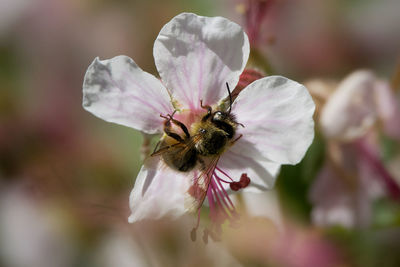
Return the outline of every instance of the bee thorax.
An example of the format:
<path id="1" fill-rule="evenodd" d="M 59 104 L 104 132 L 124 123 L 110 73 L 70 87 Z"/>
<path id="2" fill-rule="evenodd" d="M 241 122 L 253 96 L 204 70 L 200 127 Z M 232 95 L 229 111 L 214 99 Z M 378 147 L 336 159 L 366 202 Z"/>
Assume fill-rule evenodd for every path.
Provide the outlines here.
<path id="1" fill-rule="evenodd" d="M 223 149 L 224 149 L 228 139 L 226 134 L 222 131 L 213 131 L 211 132 L 207 132 L 202 140 L 196 144 L 196 149 L 199 153 L 201 156 L 216 155 L 222 153 Z"/>

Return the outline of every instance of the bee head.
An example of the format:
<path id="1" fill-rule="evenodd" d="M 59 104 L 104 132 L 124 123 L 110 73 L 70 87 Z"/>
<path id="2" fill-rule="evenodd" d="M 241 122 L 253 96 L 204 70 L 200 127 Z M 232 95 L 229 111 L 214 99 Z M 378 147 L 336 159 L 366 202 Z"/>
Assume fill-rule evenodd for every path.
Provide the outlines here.
<path id="1" fill-rule="evenodd" d="M 227 119 L 228 115 L 226 112 L 218 111 L 217 111 L 213 114 L 212 119 L 213 122 L 218 122 L 225 121 Z"/>

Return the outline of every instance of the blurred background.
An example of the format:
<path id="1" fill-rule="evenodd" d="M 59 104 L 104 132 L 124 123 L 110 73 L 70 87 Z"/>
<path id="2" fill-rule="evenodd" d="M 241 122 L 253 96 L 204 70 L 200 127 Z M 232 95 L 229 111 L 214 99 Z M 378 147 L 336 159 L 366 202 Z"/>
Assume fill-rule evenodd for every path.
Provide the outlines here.
<path id="1" fill-rule="evenodd" d="M 400 266 L 400 162 L 400 50 L 400 0 L 188 0 L 145 0 L 86 0 L 0 0 L 0 266 L 123 266 Z M 157 75 L 152 54 L 153 43 L 163 25 L 180 12 L 191 12 L 206 16 L 223 16 L 242 25 L 250 37 L 252 49 L 248 67 L 268 75 L 279 74 L 306 84 L 317 105 L 315 140 L 301 163 L 295 166 L 283 166 L 273 191 L 263 194 L 238 197 L 237 203 L 243 215 L 241 228 L 224 228 L 223 241 L 206 245 L 200 241 L 192 242 L 188 234 L 192 226 L 189 218 L 128 224 L 128 198 L 142 161 L 140 151 L 144 136 L 134 130 L 102 121 L 82 109 L 82 84 L 85 71 L 95 57 L 106 59 L 120 54 L 131 56 L 142 69 Z"/>

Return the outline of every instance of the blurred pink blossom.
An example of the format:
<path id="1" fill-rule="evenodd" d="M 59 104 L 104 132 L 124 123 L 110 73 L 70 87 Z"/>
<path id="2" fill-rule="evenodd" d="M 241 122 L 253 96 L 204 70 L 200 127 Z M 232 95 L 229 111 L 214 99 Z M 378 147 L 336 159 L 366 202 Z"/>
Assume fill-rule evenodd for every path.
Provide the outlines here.
<path id="1" fill-rule="evenodd" d="M 319 225 L 325 225 L 340 224 L 346 227 L 352 227 L 356 226 L 365 227 L 370 224 L 371 214 L 371 201 L 386 194 L 395 199 L 400 199 L 400 188 L 396 181 L 386 169 L 379 154 L 379 145 L 377 137 L 378 121 L 382 122 L 384 134 L 396 137 L 400 129 L 399 118 L 399 104 L 387 82 L 379 79 L 371 72 L 363 70 L 352 73 L 340 83 L 335 91 L 328 99 L 321 111 L 320 122 L 321 130 L 328 142 L 327 151 L 327 159 L 310 191 L 310 199 L 313 205 L 312 217 L 314 222 Z"/>

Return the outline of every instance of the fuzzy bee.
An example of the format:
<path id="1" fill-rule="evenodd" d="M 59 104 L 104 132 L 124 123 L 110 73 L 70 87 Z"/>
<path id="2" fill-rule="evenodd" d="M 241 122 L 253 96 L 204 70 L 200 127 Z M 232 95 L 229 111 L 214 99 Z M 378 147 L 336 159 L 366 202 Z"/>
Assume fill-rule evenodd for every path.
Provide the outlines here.
<path id="1" fill-rule="evenodd" d="M 196 168 L 201 172 L 195 179 L 192 186 L 189 190 L 189 194 L 194 198 L 195 204 L 193 208 L 198 209 L 201 205 L 205 197 L 206 193 L 212 174 L 220 156 L 227 148 L 235 143 L 241 136 L 241 135 L 234 139 L 237 127 L 241 124 L 236 121 L 235 116 L 231 114 L 232 96 L 227 83 L 229 95 L 229 105 L 226 111 L 219 109 L 213 110 L 211 106 L 203 105 L 202 101 L 200 102 L 201 106 L 205 111 L 204 115 L 188 129 L 184 123 L 173 118 L 175 113 L 165 116 L 161 115 L 165 120 L 164 127 L 165 137 L 159 142 L 151 156 L 160 155 L 166 164 L 171 168 L 181 172 L 188 172 Z M 182 130 L 180 134 L 173 130 L 172 123 Z"/>

